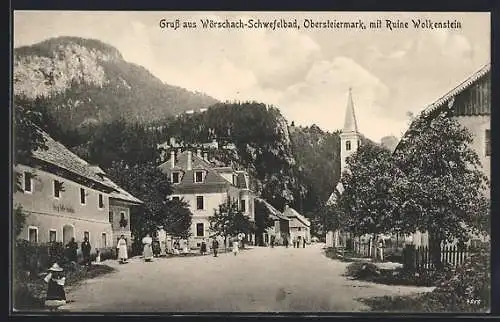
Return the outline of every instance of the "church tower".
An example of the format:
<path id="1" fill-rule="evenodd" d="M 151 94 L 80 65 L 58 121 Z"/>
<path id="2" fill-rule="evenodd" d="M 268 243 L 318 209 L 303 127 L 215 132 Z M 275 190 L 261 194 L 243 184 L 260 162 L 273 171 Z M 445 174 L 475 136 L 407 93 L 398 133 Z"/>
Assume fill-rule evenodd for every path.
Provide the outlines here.
<path id="1" fill-rule="evenodd" d="M 361 143 L 361 136 L 358 130 L 357 120 L 355 115 L 354 106 L 352 95 L 352 88 L 349 88 L 348 98 L 345 116 L 344 126 L 340 134 L 341 144 L 341 174 L 343 173 L 346 167 L 346 158 L 354 153 L 358 148 Z"/>

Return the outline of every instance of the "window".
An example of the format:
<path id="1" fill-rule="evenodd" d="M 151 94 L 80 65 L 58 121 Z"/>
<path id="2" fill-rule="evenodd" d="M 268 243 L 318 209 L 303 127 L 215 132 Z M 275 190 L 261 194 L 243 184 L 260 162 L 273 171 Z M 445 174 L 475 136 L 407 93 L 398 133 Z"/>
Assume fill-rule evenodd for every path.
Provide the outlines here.
<path id="1" fill-rule="evenodd" d="M 203 210 L 204 208 L 204 201 L 203 196 L 198 196 L 196 197 L 197 205 L 197 210 Z"/>
<path id="2" fill-rule="evenodd" d="M 301 227 L 298 227 L 298 231 L 301 231 Z"/>
<path id="3" fill-rule="evenodd" d="M 491 138 L 490 129 L 486 129 L 488 130 L 485 130 L 485 155 L 487 156 L 491 156 Z"/>
<path id="4" fill-rule="evenodd" d="M 84 231 L 84 238 L 87 238 L 87 240 L 90 240 L 90 235 L 88 231 Z"/>
<path id="5" fill-rule="evenodd" d="M 203 180 L 203 172 L 201 171 L 196 171 L 195 174 L 195 182 L 197 183 L 201 183 Z"/>
<path id="6" fill-rule="evenodd" d="M 85 190 L 84 188 L 80 188 L 80 201 L 82 205 L 85 205 L 86 203 L 86 195 Z"/>
<path id="7" fill-rule="evenodd" d="M 350 141 L 346 141 L 346 151 L 350 151 L 351 149 L 351 142 Z"/>
<path id="8" fill-rule="evenodd" d="M 127 228 L 128 222 L 125 216 L 125 212 L 120 212 L 120 223 L 119 221 L 120 227 L 124 228 Z"/>
<path id="9" fill-rule="evenodd" d="M 98 199 L 99 207 L 100 209 L 104 208 L 103 195 L 101 194 L 99 194 L 99 201 Z"/>
<path id="10" fill-rule="evenodd" d="M 203 237 L 204 235 L 204 224 L 202 223 L 197 223 L 196 226 L 196 233 L 197 237 Z"/>
<path id="11" fill-rule="evenodd" d="M 60 198 L 61 193 L 62 189 L 62 185 L 63 183 L 57 180 L 54 180 L 53 183 L 54 197 L 56 198 Z"/>
<path id="12" fill-rule="evenodd" d="M 38 228 L 36 227 L 29 227 L 28 234 L 29 232 L 29 234 L 28 238 L 29 242 L 36 243 L 38 242 Z"/>
<path id="13" fill-rule="evenodd" d="M 57 231 L 54 229 L 50 229 L 49 232 L 49 242 L 56 242 L 57 240 Z"/>
<path id="14" fill-rule="evenodd" d="M 29 172 L 24 172 L 24 191 L 27 192 L 31 193 L 32 191 L 32 185 L 33 187 L 32 181 L 33 175 Z"/>
<path id="15" fill-rule="evenodd" d="M 109 211 L 109 223 L 113 223 L 113 215 L 114 217 L 113 211 Z"/>
<path id="16" fill-rule="evenodd" d="M 179 201 L 180 199 L 180 197 L 178 196 L 174 196 L 173 195 L 172 200 L 176 200 Z"/>
<path id="17" fill-rule="evenodd" d="M 176 184 L 180 182 L 180 176 L 179 172 L 173 172 L 172 175 L 172 183 Z"/>
<path id="18" fill-rule="evenodd" d="M 242 212 L 246 212 L 246 200 L 242 199 L 241 202 L 241 210 Z"/>
<path id="19" fill-rule="evenodd" d="M 107 247 L 107 238 L 106 233 L 102 233 L 101 238 L 101 245 L 103 248 Z"/>

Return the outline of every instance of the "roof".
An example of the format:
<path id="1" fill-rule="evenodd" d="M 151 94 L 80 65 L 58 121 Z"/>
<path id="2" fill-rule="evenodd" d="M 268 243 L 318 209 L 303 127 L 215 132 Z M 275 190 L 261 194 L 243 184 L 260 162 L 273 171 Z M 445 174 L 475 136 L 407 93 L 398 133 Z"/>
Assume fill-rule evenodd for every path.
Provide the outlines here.
<path id="1" fill-rule="evenodd" d="M 421 111 L 421 115 L 424 116 L 429 114 L 435 111 L 440 108 L 447 106 L 447 103 L 453 99 L 453 98 L 467 89 L 481 79 L 491 71 L 491 65 L 492 64 L 488 63 L 453 89 L 431 104 L 426 107 Z"/>
<path id="2" fill-rule="evenodd" d="M 358 132 L 358 128 L 356 116 L 355 117 L 354 105 L 352 97 L 352 90 L 351 88 L 349 89 L 348 100 L 346 110 L 344 125 L 342 132 L 346 133 L 349 132 Z"/>
<path id="3" fill-rule="evenodd" d="M 60 168 L 64 169 L 84 178 L 113 189 L 115 188 L 109 184 L 101 177 L 96 173 L 94 168 L 85 161 L 69 150 L 65 146 L 51 138 L 46 132 L 39 130 L 45 139 L 45 143 L 48 148 L 47 150 L 39 149 L 33 151 L 33 158 L 49 163 Z"/>
<path id="4" fill-rule="evenodd" d="M 159 169 L 164 173 L 168 175 L 173 171 L 182 171 L 184 174 L 180 183 L 174 185 L 174 190 L 181 187 L 183 190 L 191 186 L 199 192 L 203 191 L 203 186 L 220 187 L 227 187 L 231 184 L 215 169 L 214 169 L 210 163 L 202 158 L 191 152 L 191 161 L 192 163 L 191 170 L 187 170 L 188 151 L 185 151 L 177 155 L 177 160 L 174 169 L 171 168 L 171 157 L 159 166 Z M 205 170 L 206 172 L 205 180 L 202 184 L 194 182 L 194 171 Z"/>
<path id="5" fill-rule="evenodd" d="M 290 207 L 287 207 L 283 213 L 283 215 L 289 218 L 296 218 L 306 226 L 310 226 L 310 222 L 307 218 L 300 214 L 294 209 Z"/>
<path id="6" fill-rule="evenodd" d="M 334 190 L 330 196 L 327 201 L 327 205 L 333 205 L 338 199 L 344 190 L 344 189 L 342 184 L 340 180 Z"/>
<path id="7" fill-rule="evenodd" d="M 236 186 L 241 189 L 249 189 L 249 184 L 247 176 L 246 176 L 244 171 L 238 171 L 236 180 L 237 178 Z"/>
<path id="8" fill-rule="evenodd" d="M 419 114 L 418 118 L 425 118 L 435 113 L 442 109 L 448 108 L 452 106 L 454 102 L 454 98 L 478 82 L 486 76 L 491 72 L 491 65 L 492 64 L 488 63 L 453 89 L 431 104 L 425 107 Z M 398 143 L 395 147 L 392 152 L 394 153 L 398 148 L 401 141 L 400 139 Z M 411 122 L 407 131 L 413 126 L 413 122 Z M 401 136 L 405 137 L 406 133 Z"/>
<path id="9" fill-rule="evenodd" d="M 291 219 L 285 216 L 279 211 L 265 200 L 257 197 L 256 196 L 255 200 L 264 204 L 270 212 L 271 213 L 269 217 L 274 220 L 278 220 L 279 219 L 283 220 L 290 221 Z"/>
<path id="10" fill-rule="evenodd" d="M 110 185 L 114 187 L 115 191 L 114 191 L 109 194 L 110 198 L 112 198 L 128 202 L 135 204 L 142 204 L 143 202 L 126 191 L 119 186 L 108 178 L 104 177 L 105 182 Z"/>
<path id="11" fill-rule="evenodd" d="M 34 158 L 51 164 L 55 166 L 66 170 L 79 176 L 105 186 L 111 190 L 109 194 L 111 198 L 123 200 L 138 204 L 143 202 L 130 194 L 106 177 L 104 171 L 99 166 L 91 165 L 72 152 L 63 145 L 56 141 L 45 132 L 43 130 L 39 129 L 45 140 L 48 150 L 38 149 L 33 152 L 33 156 Z"/>

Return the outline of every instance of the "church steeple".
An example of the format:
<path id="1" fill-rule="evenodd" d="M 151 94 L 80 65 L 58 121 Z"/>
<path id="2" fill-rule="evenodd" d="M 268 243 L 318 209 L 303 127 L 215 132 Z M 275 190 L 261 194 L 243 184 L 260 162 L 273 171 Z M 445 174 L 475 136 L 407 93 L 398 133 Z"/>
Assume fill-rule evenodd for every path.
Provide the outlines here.
<path id="1" fill-rule="evenodd" d="M 346 168 L 346 161 L 347 157 L 353 154 L 358 148 L 360 144 L 361 135 L 358 130 L 357 121 L 355 114 L 352 93 L 352 88 L 349 88 L 348 98 L 345 117 L 344 127 L 340 133 L 341 145 L 341 174 Z"/>
<path id="2" fill-rule="evenodd" d="M 348 98 L 345 116 L 344 126 L 342 132 L 345 133 L 353 132 L 358 133 L 357 119 L 356 118 L 354 109 L 354 105 L 352 95 L 352 88 L 350 87 L 349 89 Z"/>

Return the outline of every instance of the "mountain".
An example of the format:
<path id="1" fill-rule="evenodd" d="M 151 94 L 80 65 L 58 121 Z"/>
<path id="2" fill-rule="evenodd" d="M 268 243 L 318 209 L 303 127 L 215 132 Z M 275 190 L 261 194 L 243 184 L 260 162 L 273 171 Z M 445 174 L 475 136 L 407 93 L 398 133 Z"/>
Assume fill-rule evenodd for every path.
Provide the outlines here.
<path id="1" fill-rule="evenodd" d="M 178 114 L 190 110 L 198 110 L 217 103 L 215 99 L 207 95 L 164 83 L 141 66 L 125 61 L 120 53 L 116 48 L 97 40 L 72 37 L 57 37 L 33 45 L 15 48 L 13 56 L 14 82 L 13 86 L 15 98 L 22 100 L 31 100 L 47 107 L 53 118 L 58 120 L 59 125 L 65 128 L 75 129 L 87 124 L 96 124 L 122 118 L 134 122 L 145 123 Z"/>

